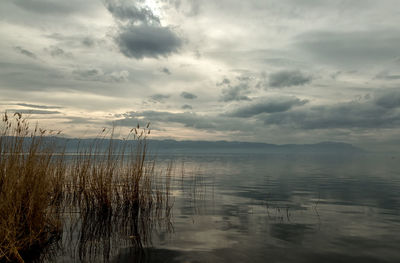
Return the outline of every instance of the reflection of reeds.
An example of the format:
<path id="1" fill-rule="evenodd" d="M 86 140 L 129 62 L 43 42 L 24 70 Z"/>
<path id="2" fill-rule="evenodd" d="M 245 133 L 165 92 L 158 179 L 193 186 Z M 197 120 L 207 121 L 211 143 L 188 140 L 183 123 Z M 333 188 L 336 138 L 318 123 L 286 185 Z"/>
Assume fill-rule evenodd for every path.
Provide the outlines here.
<path id="1" fill-rule="evenodd" d="M 79 256 L 83 260 L 92 255 L 103 255 L 102 260 L 108 260 L 118 242 L 125 242 L 140 248 L 149 243 L 151 230 L 157 222 L 169 222 L 171 214 L 170 185 L 172 165 L 168 166 L 166 174 L 156 174 L 155 169 L 155 161 L 148 161 L 146 136 L 150 133 L 148 124 L 145 128 L 135 127 L 125 139 L 123 144 L 113 141 L 113 131 L 109 134 L 103 133 L 89 145 L 80 145 L 73 160 L 68 160 L 65 156 L 65 147 L 60 150 L 56 144 L 55 133 L 36 128 L 31 131 L 26 120 L 16 113 L 11 119 L 4 113 L 0 140 L 0 261 L 23 261 L 34 254 L 38 255 L 54 241 L 60 239 L 63 230 L 69 233 L 69 241 L 77 244 Z"/>

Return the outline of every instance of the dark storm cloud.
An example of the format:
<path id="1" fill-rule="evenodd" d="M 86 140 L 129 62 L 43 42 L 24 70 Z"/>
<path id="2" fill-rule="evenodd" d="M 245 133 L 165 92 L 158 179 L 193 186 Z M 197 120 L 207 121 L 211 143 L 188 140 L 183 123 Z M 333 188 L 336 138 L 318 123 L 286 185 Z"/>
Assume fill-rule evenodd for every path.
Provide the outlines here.
<path id="1" fill-rule="evenodd" d="M 151 96 L 150 95 L 150 99 L 156 102 L 164 102 L 164 100 L 170 98 L 170 95 L 162 94 L 155 94 Z"/>
<path id="2" fill-rule="evenodd" d="M 319 129 L 342 128 L 388 128 L 400 126 L 400 112 L 398 109 L 400 106 L 400 91 L 392 91 L 385 94 L 376 94 L 375 99 L 364 102 L 358 102 L 354 101 L 330 105 L 318 106 L 296 111 L 285 112 L 273 114 L 266 116 L 264 120 L 267 125 L 273 124 L 306 129 Z"/>
<path id="3" fill-rule="evenodd" d="M 271 74 L 269 77 L 269 86 L 272 87 L 277 88 L 281 88 L 295 86 L 299 86 L 304 85 L 310 83 L 312 79 L 311 77 L 306 75 L 299 71 L 293 71 L 283 70 L 285 71 L 281 71 Z"/>
<path id="4" fill-rule="evenodd" d="M 154 15 L 150 9 L 146 7 L 141 7 L 136 4 L 123 1 L 106 1 L 105 5 L 109 11 L 117 21 L 124 22 L 119 24 L 118 35 L 114 38 L 122 54 L 130 58 L 142 59 L 146 57 L 154 58 L 165 57 L 177 52 L 182 45 L 182 41 L 178 35 L 169 27 L 162 26 L 158 17 Z"/>
<path id="5" fill-rule="evenodd" d="M 192 109 L 194 108 L 190 105 L 186 104 L 181 107 L 181 108 L 186 110 L 191 109 Z"/>
<path id="6" fill-rule="evenodd" d="M 33 53 L 30 51 L 23 48 L 19 46 L 14 47 L 14 49 L 19 53 L 31 58 L 36 59 L 37 59 L 37 56 Z"/>
<path id="7" fill-rule="evenodd" d="M 324 63 L 334 64 L 338 64 L 342 66 L 351 66 L 367 64 L 375 64 L 380 62 L 389 61 L 399 56 L 400 50 L 400 31 L 396 30 L 384 30 L 380 31 L 374 30 L 342 32 L 311 32 L 300 35 L 297 39 L 297 46 L 306 52 L 314 58 Z"/>
<path id="8" fill-rule="evenodd" d="M 144 25 L 133 26 L 128 26 L 120 28 L 119 34 L 116 38 L 116 42 L 118 45 L 120 50 L 126 57 L 140 59 L 146 57 L 157 58 L 161 56 L 165 57 L 178 51 L 182 44 L 182 40 L 168 27 L 163 27 Z"/>
<path id="9" fill-rule="evenodd" d="M 16 103 L 18 104 L 14 104 L 18 106 L 27 107 L 41 109 L 60 109 L 63 107 L 57 106 L 41 105 L 32 104 L 24 103 Z"/>
<path id="10" fill-rule="evenodd" d="M 256 102 L 245 106 L 240 107 L 233 111 L 226 114 L 227 116 L 244 118 L 253 116 L 264 113 L 272 113 L 283 112 L 287 111 L 296 106 L 301 106 L 307 103 L 307 100 L 301 100 L 297 98 L 293 97 L 284 97 L 280 98 L 270 99 L 260 102 Z"/>
<path id="11" fill-rule="evenodd" d="M 185 99 L 189 99 L 192 100 L 197 98 L 198 97 L 194 94 L 187 92 L 182 92 L 180 95 L 181 97 Z"/>
<path id="12" fill-rule="evenodd" d="M 249 93 L 249 86 L 245 83 L 240 83 L 239 85 L 233 86 L 227 85 L 229 86 L 223 89 L 222 88 L 222 93 L 220 97 L 220 101 L 226 102 L 235 101 L 248 101 L 252 100 L 246 95 Z"/>

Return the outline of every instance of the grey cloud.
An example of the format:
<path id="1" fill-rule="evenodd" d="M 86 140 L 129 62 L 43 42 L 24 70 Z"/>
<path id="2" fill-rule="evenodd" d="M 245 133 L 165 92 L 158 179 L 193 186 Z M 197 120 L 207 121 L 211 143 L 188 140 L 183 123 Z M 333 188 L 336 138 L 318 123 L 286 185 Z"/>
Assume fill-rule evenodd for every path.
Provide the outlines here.
<path id="1" fill-rule="evenodd" d="M 150 24 L 155 24 L 159 25 L 160 21 L 158 17 L 154 15 L 150 9 L 146 7 L 140 7 L 132 2 L 113 0 L 107 0 L 105 4 L 109 12 L 116 18 L 123 21 L 128 21 L 134 23 L 138 23 L 138 22 L 149 25 Z"/>
<path id="2" fill-rule="evenodd" d="M 216 84 L 218 86 L 229 85 L 230 84 L 230 80 L 226 78 L 224 78 L 221 82 Z"/>
<path id="3" fill-rule="evenodd" d="M 344 72 L 338 71 L 335 72 L 330 75 L 330 77 L 334 80 L 335 80 Z"/>
<path id="4" fill-rule="evenodd" d="M 45 90 L 50 89 L 49 86 L 53 90 L 58 87 L 64 83 L 63 75 L 59 74 L 58 70 L 47 65 L 43 63 L 0 63 L 0 84 L 4 90 L 8 88 L 17 91 L 22 91 Z"/>
<path id="5" fill-rule="evenodd" d="M 56 40 L 60 45 L 60 43 L 64 46 L 71 48 L 81 48 L 79 47 L 91 48 L 95 46 L 95 45 L 99 45 L 106 42 L 105 41 L 104 39 L 98 39 L 92 36 L 84 34 L 77 33 L 67 34 L 62 34 L 57 32 L 57 33 L 46 34 L 45 37 L 50 39 L 52 40 Z"/>
<path id="6" fill-rule="evenodd" d="M 296 111 L 277 113 L 266 116 L 264 120 L 266 125 L 273 124 L 308 129 L 317 129 L 346 128 L 350 129 L 357 128 L 388 128 L 400 126 L 400 113 L 397 109 L 400 105 L 400 92 L 396 91 L 386 95 L 381 95 L 377 94 L 375 99 L 364 102 L 358 102 L 354 101 L 332 105 L 325 105 Z"/>
<path id="7" fill-rule="evenodd" d="M 400 92 L 398 91 L 390 91 L 388 92 L 383 92 L 379 94 L 375 101 L 376 105 L 383 107 L 387 109 L 392 109 L 400 107 Z"/>
<path id="8" fill-rule="evenodd" d="M 127 81 L 129 76 L 129 72 L 125 70 L 121 70 L 123 71 L 114 71 L 108 74 L 103 77 L 106 82 L 123 82 Z"/>
<path id="9" fill-rule="evenodd" d="M 400 75 L 388 75 L 384 77 L 386 78 L 384 79 L 393 80 L 399 80 L 400 79 Z"/>
<path id="10" fill-rule="evenodd" d="M 221 94 L 220 101 L 226 102 L 235 101 L 250 101 L 251 99 L 246 95 L 249 91 L 249 87 L 246 83 L 241 83 L 235 86 L 229 86 L 223 89 Z"/>
<path id="11" fill-rule="evenodd" d="M 168 27 L 163 27 L 144 25 L 138 25 L 136 26 L 130 26 L 122 27 L 118 35 L 115 40 L 121 52 L 127 57 L 131 58 L 142 59 L 145 57 L 157 58 L 161 56 L 165 57 L 177 52 L 182 45 L 182 41 L 174 31 Z"/>
<path id="12" fill-rule="evenodd" d="M 30 114 L 34 115 L 38 114 L 39 115 L 46 115 L 55 114 L 59 114 L 62 112 L 56 111 L 41 110 L 33 109 L 8 109 L 5 111 L 12 112 L 17 112 L 23 114 L 30 115 Z"/>
<path id="13" fill-rule="evenodd" d="M 293 71 L 283 70 L 285 71 L 281 71 L 271 74 L 269 77 L 269 85 L 272 87 L 277 88 L 281 88 L 295 86 L 299 86 L 304 85 L 310 83 L 312 79 L 311 77 L 306 75 L 299 71 Z"/>
<path id="14" fill-rule="evenodd" d="M 34 59 L 37 59 L 37 56 L 33 53 L 30 51 L 23 48 L 19 46 L 14 47 L 14 49 L 19 53 Z"/>
<path id="15" fill-rule="evenodd" d="M 154 15 L 150 9 L 146 7 L 141 7 L 136 3 L 129 3 L 126 1 L 110 1 L 105 2 L 107 8 L 117 21 L 127 22 L 125 24 L 121 23 L 119 25 L 119 29 L 115 40 L 122 54 L 130 58 L 142 59 L 145 57 L 155 58 L 166 57 L 178 51 L 182 45 L 182 41 L 178 35 L 169 27 L 162 26 L 158 17 Z"/>
<path id="16" fill-rule="evenodd" d="M 198 97 L 194 94 L 187 92 L 183 92 L 179 95 L 182 97 L 186 99 L 190 99 L 192 100 L 197 98 Z"/>
<path id="17" fill-rule="evenodd" d="M 72 74 L 79 80 L 90 81 L 111 82 L 123 82 L 127 81 L 129 76 L 129 72 L 125 70 L 119 71 L 108 72 L 104 72 L 100 69 L 94 69 L 96 68 L 92 69 L 78 69 L 73 71 Z"/>
<path id="18" fill-rule="evenodd" d="M 51 97 L 51 94 L 58 92 L 71 92 L 90 93 L 98 95 L 105 95 L 111 97 L 119 97 L 124 96 L 120 92 L 124 85 L 125 81 L 130 81 L 129 72 L 124 70 L 120 71 L 111 71 L 103 72 L 97 68 L 97 76 L 94 72 L 89 72 L 94 68 L 71 69 L 70 72 L 50 64 L 44 63 L 0 63 L 0 82 L 2 98 L 11 101 L 32 101 L 30 100 L 40 101 L 41 96 L 36 94 L 33 98 L 31 93 L 44 92 L 43 97 Z M 86 107 L 91 107 L 91 105 L 99 105 L 95 101 L 83 105 L 70 97 L 66 97 L 64 100 L 72 102 L 71 106 Z M 115 85 L 110 90 L 110 83 L 121 83 L 121 85 Z M 52 101 L 57 101 L 62 98 L 56 96 Z M 76 93 L 78 101 L 81 97 Z M 89 77 L 83 72 L 88 71 Z M 9 95 L 8 99 L 6 96 L 7 92 Z M 47 101 L 46 104 L 51 102 Z"/>
<path id="19" fill-rule="evenodd" d="M 283 112 L 287 111 L 296 106 L 301 106 L 309 102 L 306 100 L 301 100 L 295 97 L 282 97 L 280 98 L 268 99 L 262 102 L 257 102 L 244 106 L 240 107 L 233 111 L 226 114 L 227 116 L 236 117 L 242 117 L 240 118 L 251 117 L 259 114 L 266 113 L 272 113 Z"/>
<path id="20" fill-rule="evenodd" d="M 337 64 L 343 66 L 362 66 L 366 64 L 376 65 L 376 63 L 393 60 L 399 54 L 400 50 L 399 46 L 400 40 L 400 31 L 394 30 L 370 30 L 368 31 L 338 32 L 323 32 L 319 31 L 306 33 L 298 36 L 296 44 L 299 48 L 307 52 L 312 57 L 324 63 L 333 64 Z"/>
<path id="21" fill-rule="evenodd" d="M 166 99 L 170 98 L 170 95 L 160 94 L 155 94 L 151 96 L 150 95 L 150 99 L 157 102 L 162 102 Z"/>
<path id="22" fill-rule="evenodd" d="M 144 120 L 147 122 L 158 123 L 161 128 L 163 123 L 168 123 L 166 124 L 176 123 L 184 125 L 186 127 L 203 130 L 214 131 L 243 131 L 247 132 L 249 126 L 251 122 L 247 123 L 246 124 L 247 120 L 241 119 L 217 116 L 209 115 L 201 115 L 191 112 L 175 113 L 159 111 L 145 111 L 137 112 L 133 111 L 122 114 L 122 118 L 116 121 L 117 125 L 127 126 L 131 127 L 136 125 L 140 121 Z"/>
<path id="23" fill-rule="evenodd" d="M 69 124 L 81 124 L 96 123 L 96 120 L 92 118 L 81 117 L 72 116 L 68 116 L 63 118 L 63 119 L 67 119 L 62 123 Z"/>
<path id="24" fill-rule="evenodd" d="M 95 44 L 95 40 L 93 38 L 86 36 L 88 37 L 84 37 L 81 41 L 82 44 L 87 47 L 93 47 Z"/>
<path id="25" fill-rule="evenodd" d="M 183 109 L 192 109 L 194 108 L 190 105 L 186 104 L 181 107 Z"/>
<path id="26" fill-rule="evenodd" d="M 165 67 L 161 69 L 161 73 L 162 72 L 168 75 L 171 75 L 171 73 L 169 69 Z"/>
<path id="27" fill-rule="evenodd" d="M 242 75 L 243 76 L 238 76 L 237 79 L 242 82 L 249 82 L 252 78 L 250 76 Z"/>
<path id="28" fill-rule="evenodd" d="M 57 106 L 41 105 L 32 104 L 24 103 L 16 103 L 18 104 L 14 104 L 18 106 L 27 107 L 41 109 L 60 109 L 63 107 Z"/>
<path id="29" fill-rule="evenodd" d="M 65 1 L 42 0 L 29 1 L 25 0 L 14 0 L 13 3 L 19 7 L 27 11 L 38 13 L 42 15 L 45 14 L 53 14 L 57 15 L 64 14 L 69 14 L 80 9 L 82 5 L 86 1 L 80 2 L 72 3 Z M 81 5 L 78 4 L 81 3 Z"/>
<path id="30" fill-rule="evenodd" d="M 100 70 L 96 69 L 88 69 L 84 70 L 74 70 L 72 73 L 77 76 L 81 78 L 82 79 L 91 79 L 100 75 L 101 74 L 102 74 Z"/>
<path id="31" fill-rule="evenodd" d="M 179 123 L 184 125 L 186 127 L 190 127 L 200 129 L 215 129 L 216 125 L 213 121 L 206 117 L 198 115 L 194 113 L 187 112 L 181 113 L 175 113 L 156 111 L 145 111 L 141 112 L 130 112 L 123 114 L 125 118 L 116 121 L 117 125 L 128 126 L 132 126 L 133 123 L 137 123 L 139 118 L 144 118 L 146 121 L 155 122 Z"/>
<path id="32" fill-rule="evenodd" d="M 56 46 L 51 46 L 47 49 L 44 49 L 53 57 L 62 57 L 71 58 L 72 56 L 72 54 L 70 52 L 66 52 L 62 49 Z"/>
<path id="33" fill-rule="evenodd" d="M 389 72 L 385 71 L 383 72 L 382 72 L 376 75 L 377 80 L 378 79 L 391 80 L 399 80 L 400 78 L 400 74 L 390 74 Z"/>
<path id="34" fill-rule="evenodd" d="M 374 98 L 364 101 L 353 101 L 331 105 L 305 107 L 295 110 L 290 107 L 305 105 L 307 101 L 294 98 L 287 98 L 275 99 L 275 105 L 271 102 L 266 108 L 255 102 L 253 106 L 244 107 L 230 115 L 228 114 L 218 116 L 208 115 L 201 115 L 191 112 L 176 113 L 156 111 L 128 112 L 118 116 L 121 117 L 116 123 L 125 126 L 133 126 L 141 119 L 162 125 L 162 123 L 177 123 L 192 128 L 213 131 L 241 131 L 245 132 L 248 125 L 252 125 L 257 129 L 263 128 L 257 126 L 257 122 L 262 121 L 265 123 L 264 129 L 268 127 L 273 129 L 275 125 L 283 129 L 316 129 L 324 130 L 337 129 L 368 129 L 400 127 L 400 112 L 397 107 L 393 108 L 383 107 L 379 105 L 380 99 L 385 98 L 386 94 L 375 94 Z M 254 116 L 257 118 L 235 118 L 238 117 L 249 117 Z M 394 90 L 387 93 L 391 92 L 399 94 L 399 91 Z M 270 114 L 260 114 L 266 112 Z"/>

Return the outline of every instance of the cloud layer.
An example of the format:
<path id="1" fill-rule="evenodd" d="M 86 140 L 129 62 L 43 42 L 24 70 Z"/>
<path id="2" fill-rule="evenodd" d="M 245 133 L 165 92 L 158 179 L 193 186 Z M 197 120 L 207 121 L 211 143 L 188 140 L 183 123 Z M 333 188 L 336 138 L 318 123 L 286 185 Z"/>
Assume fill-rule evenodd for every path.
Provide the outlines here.
<path id="1" fill-rule="evenodd" d="M 290 126 L 299 128 L 312 129 L 350 128 L 348 129 L 365 128 L 385 128 L 400 127 L 400 121 L 400 91 L 393 91 L 383 94 L 378 94 L 375 99 L 362 102 L 354 101 L 330 105 L 316 106 L 293 112 L 285 112 L 265 117 L 265 124 L 270 125 L 270 124 Z"/>
<path id="2" fill-rule="evenodd" d="M 398 149 L 400 102 L 400 31 L 396 0 L 313 1 L 283 0 L 160 1 L 140 0 L 95 0 L 62 2 L 46 0 L 16 1 L 0 1 L 0 95 L 0 110 L 13 110 L 27 113 L 32 120 L 68 131 L 68 136 L 95 136 L 103 127 L 115 122 L 125 126 L 135 125 L 137 121 L 152 121 L 158 129 L 152 135 L 158 138 L 239 140 L 278 143 L 310 143 L 322 141 L 345 141 L 364 147 L 380 147 L 384 149 Z"/>

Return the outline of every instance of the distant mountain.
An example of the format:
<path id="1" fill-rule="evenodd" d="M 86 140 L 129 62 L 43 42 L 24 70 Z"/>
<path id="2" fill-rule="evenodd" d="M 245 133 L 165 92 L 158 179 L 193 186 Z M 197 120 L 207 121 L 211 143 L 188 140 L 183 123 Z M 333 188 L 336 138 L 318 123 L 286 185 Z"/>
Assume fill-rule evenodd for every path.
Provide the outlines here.
<path id="1" fill-rule="evenodd" d="M 182 153 L 193 152 L 232 153 L 361 153 L 365 150 L 346 143 L 336 142 L 324 142 L 313 144 L 290 144 L 280 145 L 264 143 L 241 142 L 219 141 L 186 141 L 164 140 L 152 140 L 150 143 L 152 149 L 156 152 L 164 153 L 165 152 L 171 152 Z"/>
<path id="2" fill-rule="evenodd" d="M 314 144 L 288 144 L 280 145 L 264 143 L 225 141 L 187 141 L 165 140 L 148 140 L 149 150 L 154 154 L 162 153 L 361 153 L 366 151 L 350 144 L 339 142 L 322 142 Z M 53 137 L 45 138 L 46 141 L 52 141 L 56 142 L 60 150 L 65 147 L 65 152 L 72 153 L 77 152 L 78 149 L 86 149 L 89 147 L 97 148 L 100 152 L 106 150 L 109 146 L 111 141 L 108 139 L 85 139 Z M 134 145 L 134 141 L 126 141 L 115 139 L 111 142 L 114 147 L 118 148 L 125 144 L 129 147 Z M 30 142 L 30 138 L 26 138 L 26 144 Z"/>

